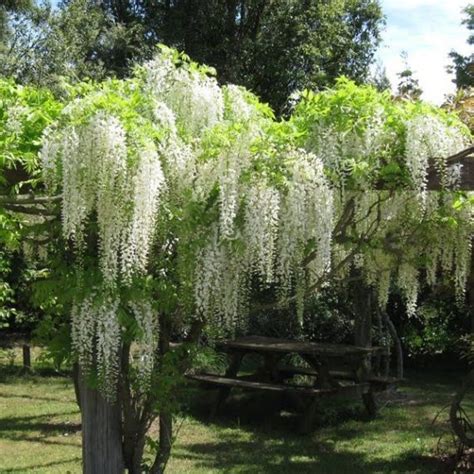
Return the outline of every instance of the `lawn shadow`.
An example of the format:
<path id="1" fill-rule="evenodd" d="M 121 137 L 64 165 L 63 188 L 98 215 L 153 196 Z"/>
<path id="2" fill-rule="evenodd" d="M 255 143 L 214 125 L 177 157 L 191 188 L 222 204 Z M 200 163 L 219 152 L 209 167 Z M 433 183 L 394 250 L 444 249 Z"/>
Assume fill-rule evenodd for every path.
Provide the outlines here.
<path id="1" fill-rule="evenodd" d="M 275 394 L 250 392 L 234 389 L 224 404 L 220 407 L 217 415 L 211 418 L 213 407 L 217 398 L 218 390 L 214 388 L 200 387 L 195 390 L 192 403 L 187 406 L 187 413 L 202 423 L 225 427 L 238 425 L 249 429 L 268 430 L 283 434 L 297 431 L 299 422 L 302 415 L 301 410 L 296 410 L 294 405 L 290 401 L 280 394 Z M 357 398 L 349 399 L 342 397 L 333 397 L 329 398 L 321 398 L 321 402 L 316 409 L 314 428 L 316 430 L 328 427 L 336 427 L 345 423 L 349 420 L 360 422 L 362 427 L 372 420 L 365 409 L 361 399 Z M 417 393 L 408 393 L 396 391 L 393 395 L 380 401 L 381 411 L 377 417 L 383 416 L 383 412 L 388 408 L 411 406 L 415 405 L 419 407 L 427 406 L 433 403 L 432 398 L 419 397 Z"/>
<path id="2" fill-rule="evenodd" d="M 33 400 L 44 401 L 58 403 L 67 403 L 69 404 L 74 402 L 74 400 L 72 399 L 63 400 L 56 398 L 51 397 L 35 396 L 28 395 L 22 394 L 9 394 L 2 392 L 0 392 L 0 398 L 13 398 L 11 399 L 17 398 Z"/>
<path id="3" fill-rule="evenodd" d="M 0 418 L 0 438 L 16 441 L 32 441 L 47 444 L 60 444 L 69 445 L 71 444 L 60 441 L 47 439 L 48 436 L 53 436 L 60 435 L 67 436 L 75 434 L 81 430 L 81 423 L 64 422 L 40 421 L 45 418 L 49 419 L 55 417 L 59 417 L 78 414 L 76 410 L 71 412 L 49 413 L 41 415 L 37 415 L 20 417 L 16 417 Z M 39 433 L 39 435 L 35 435 L 31 433 Z"/>
<path id="4" fill-rule="evenodd" d="M 433 457 L 424 456 L 415 451 L 409 451 L 393 460 L 369 460 L 366 454 L 342 449 L 333 441 L 323 441 L 287 434 L 283 440 L 260 433 L 252 433 L 249 440 L 238 440 L 233 433 L 225 431 L 219 434 L 219 441 L 210 443 L 195 443 L 186 447 L 181 447 L 173 452 L 173 457 L 192 460 L 194 465 L 206 471 L 229 472 L 237 472 L 247 474 L 259 473 L 264 474 L 308 473 L 341 474 L 347 473 L 356 474 L 379 473 L 377 472 L 406 473 L 411 472 L 433 474 L 446 472 L 444 463 Z M 350 437 L 354 438 L 359 434 L 355 431 Z"/>
<path id="5" fill-rule="evenodd" d="M 2 474 L 13 473 L 19 473 L 32 472 L 32 473 L 36 472 L 36 469 L 42 468 L 46 468 L 74 462 L 80 462 L 82 457 L 72 457 L 72 458 L 60 461 L 54 461 L 42 464 L 30 465 L 17 468 L 12 468 L 1 470 Z"/>
<path id="6" fill-rule="evenodd" d="M 209 471 L 270 474 L 287 473 L 313 473 L 320 472 L 325 474 L 408 473 L 433 474 L 449 472 L 443 460 L 429 455 L 415 443 L 411 445 L 407 443 L 402 450 L 394 451 L 392 456 L 376 455 L 377 439 L 383 439 L 387 432 L 394 431 L 398 433 L 394 443 L 408 434 L 415 439 L 437 438 L 432 425 L 431 408 L 449 399 L 453 385 L 434 382 L 433 389 L 423 393 L 413 388 L 418 384 L 418 378 L 414 385 L 407 383 L 402 390 L 397 392 L 374 422 L 366 415 L 361 400 L 341 401 L 334 399 L 325 399 L 321 402 L 314 432 L 310 435 L 298 435 L 299 414 L 287 410 L 287 406 L 276 396 L 238 391 L 234 391 L 217 416 L 211 420 L 209 416 L 217 390 L 201 389 L 201 395 L 195 399 L 188 412 L 196 420 L 218 430 L 217 440 L 180 445 L 173 453 L 173 457 L 191 461 L 205 472 Z M 374 452 L 369 448 L 363 452 L 357 449 L 358 438 L 363 439 L 366 444 L 374 443 Z M 426 387 L 431 386 L 428 380 Z"/>

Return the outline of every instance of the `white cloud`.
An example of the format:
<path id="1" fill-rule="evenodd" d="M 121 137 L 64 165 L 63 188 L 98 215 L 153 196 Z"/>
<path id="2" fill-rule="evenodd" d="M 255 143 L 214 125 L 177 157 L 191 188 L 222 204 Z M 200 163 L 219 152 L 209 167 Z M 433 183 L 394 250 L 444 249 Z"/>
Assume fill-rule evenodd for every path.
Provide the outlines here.
<path id="1" fill-rule="evenodd" d="M 462 15 L 462 9 L 469 5 L 469 0 L 382 0 L 382 6 L 387 17 L 387 26 L 383 36 L 383 42 L 379 55 L 386 69 L 393 86 L 396 87 L 398 80 L 397 73 L 403 69 L 403 63 L 400 57 L 401 51 L 407 51 L 409 65 L 414 71 L 424 92 L 423 99 L 440 104 L 446 94 L 453 91 L 452 77 L 446 71 L 446 65 L 450 63 L 448 54 L 453 49 L 467 55 L 471 51 L 466 42 L 468 35 L 466 27 L 461 25 Z"/>
<path id="2" fill-rule="evenodd" d="M 382 0 L 383 7 L 386 9 L 394 8 L 392 9 L 416 9 L 420 7 L 426 7 L 433 6 L 440 9 L 444 9 L 449 10 L 454 8 L 459 7 L 463 8 L 468 3 L 464 0 Z"/>

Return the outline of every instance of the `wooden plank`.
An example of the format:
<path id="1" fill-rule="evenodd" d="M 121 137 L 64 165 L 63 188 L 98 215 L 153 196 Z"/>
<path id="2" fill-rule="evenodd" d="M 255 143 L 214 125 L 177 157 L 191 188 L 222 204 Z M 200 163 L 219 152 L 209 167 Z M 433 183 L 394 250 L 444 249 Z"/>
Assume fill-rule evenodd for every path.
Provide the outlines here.
<path id="1" fill-rule="evenodd" d="M 317 377 L 318 373 L 315 369 L 311 368 L 301 367 L 283 366 L 278 368 L 278 371 L 284 374 L 293 375 L 304 375 Z"/>
<path id="2" fill-rule="evenodd" d="M 316 370 L 309 368 L 284 366 L 278 369 L 280 373 L 290 375 L 305 375 L 314 377 L 318 377 L 318 373 Z M 363 380 L 373 385 L 378 385 L 384 387 L 402 382 L 400 381 L 402 380 L 395 377 L 386 377 L 371 375 Z M 358 381 L 354 373 L 347 371 L 335 371 L 329 371 L 329 375 L 336 380 Z"/>
<path id="3" fill-rule="evenodd" d="M 371 347 L 367 348 L 349 345 L 324 343 L 306 342 L 274 338 L 255 336 L 250 336 L 234 340 L 230 340 L 217 344 L 223 350 L 234 350 L 250 352 L 258 352 L 293 353 L 319 355 L 323 355 L 333 357 L 344 357 L 350 355 L 357 355 L 361 356 L 386 350 L 385 348 L 379 347 Z"/>
<path id="4" fill-rule="evenodd" d="M 391 385 L 399 383 L 403 380 L 395 377 L 370 376 L 367 380 L 368 382 L 383 385 Z"/>
<path id="5" fill-rule="evenodd" d="M 373 375 L 369 375 L 365 380 L 368 382 L 389 385 L 399 383 L 401 380 L 395 377 L 386 377 Z M 355 376 L 353 373 L 346 371 L 339 371 L 333 370 L 335 371 L 330 371 L 330 375 L 336 379 L 347 380 L 355 380 Z"/>
<path id="6" fill-rule="evenodd" d="M 313 396 L 348 395 L 357 396 L 367 392 L 370 388 L 370 384 L 366 383 L 355 384 L 328 389 L 322 389 L 300 386 L 267 383 L 234 378 L 230 378 L 209 374 L 199 374 L 195 375 L 189 375 L 188 378 L 204 383 L 224 387 L 248 389 L 284 393 L 294 393 L 302 395 Z"/>
<path id="7" fill-rule="evenodd" d="M 457 165 L 461 167 L 461 172 L 459 185 L 459 189 L 466 191 L 470 191 L 474 190 L 474 147 L 471 147 L 447 159 L 447 165 L 450 166 Z M 431 160 L 431 165 L 428 171 L 427 182 L 427 189 L 436 191 L 442 189 L 440 177 L 433 160 Z"/>

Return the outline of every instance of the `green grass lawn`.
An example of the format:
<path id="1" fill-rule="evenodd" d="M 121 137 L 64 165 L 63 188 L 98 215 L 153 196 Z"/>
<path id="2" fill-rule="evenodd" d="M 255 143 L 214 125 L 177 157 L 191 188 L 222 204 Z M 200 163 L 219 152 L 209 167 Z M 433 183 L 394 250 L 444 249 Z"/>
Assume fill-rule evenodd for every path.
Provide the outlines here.
<path id="1" fill-rule="evenodd" d="M 211 399 L 205 391 L 194 403 L 187 416 L 177 421 L 180 426 L 168 473 L 320 473 L 324 474 L 391 473 L 426 473 L 447 472 L 435 454 L 439 437 L 448 432 L 447 413 L 441 414 L 436 423 L 432 424 L 434 417 L 449 401 L 459 378 L 453 374 L 409 373 L 408 380 L 400 389 L 402 397 L 389 403 L 375 420 L 366 420 L 360 403 L 335 406 L 335 402 L 322 404 L 319 416 L 321 427 L 308 437 L 295 434 L 296 418 L 288 413 L 271 412 L 273 405 L 270 399 L 246 395 L 233 397 L 226 407 L 225 414 L 212 423 L 208 423 L 206 410 L 202 406 L 202 401 Z M 79 473 L 81 452 L 79 416 L 71 383 L 67 378 L 56 376 L 22 375 L 4 367 L 0 371 L 0 473 Z M 474 412 L 474 398 L 468 407 Z"/>

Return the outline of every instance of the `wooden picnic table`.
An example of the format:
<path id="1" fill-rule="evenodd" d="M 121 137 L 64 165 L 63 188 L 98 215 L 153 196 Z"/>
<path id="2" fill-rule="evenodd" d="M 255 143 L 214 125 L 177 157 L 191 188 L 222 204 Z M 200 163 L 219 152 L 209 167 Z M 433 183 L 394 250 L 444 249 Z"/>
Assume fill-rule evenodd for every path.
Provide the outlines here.
<path id="1" fill-rule="evenodd" d="M 238 388 L 282 393 L 289 396 L 303 413 L 300 429 L 306 432 L 311 429 L 319 398 L 323 396 L 340 396 L 361 397 L 366 408 L 370 415 L 375 415 L 376 411 L 374 392 L 396 382 L 393 378 L 376 377 L 370 371 L 370 360 L 373 355 L 387 350 L 380 347 L 359 347 L 350 345 L 307 342 L 256 336 L 250 336 L 218 343 L 218 348 L 227 354 L 229 362 L 228 367 L 224 376 L 212 374 L 198 374 L 190 377 L 196 380 L 219 387 L 219 392 L 213 411 L 214 415 L 229 395 L 232 388 Z M 243 359 L 250 354 L 259 354 L 263 359 L 263 363 L 253 374 L 240 374 Z M 293 353 L 301 357 L 306 365 L 283 364 L 285 357 Z M 309 376 L 314 381 L 309 385 L 299 385 L 294 382 L 295 375 Z"/>

